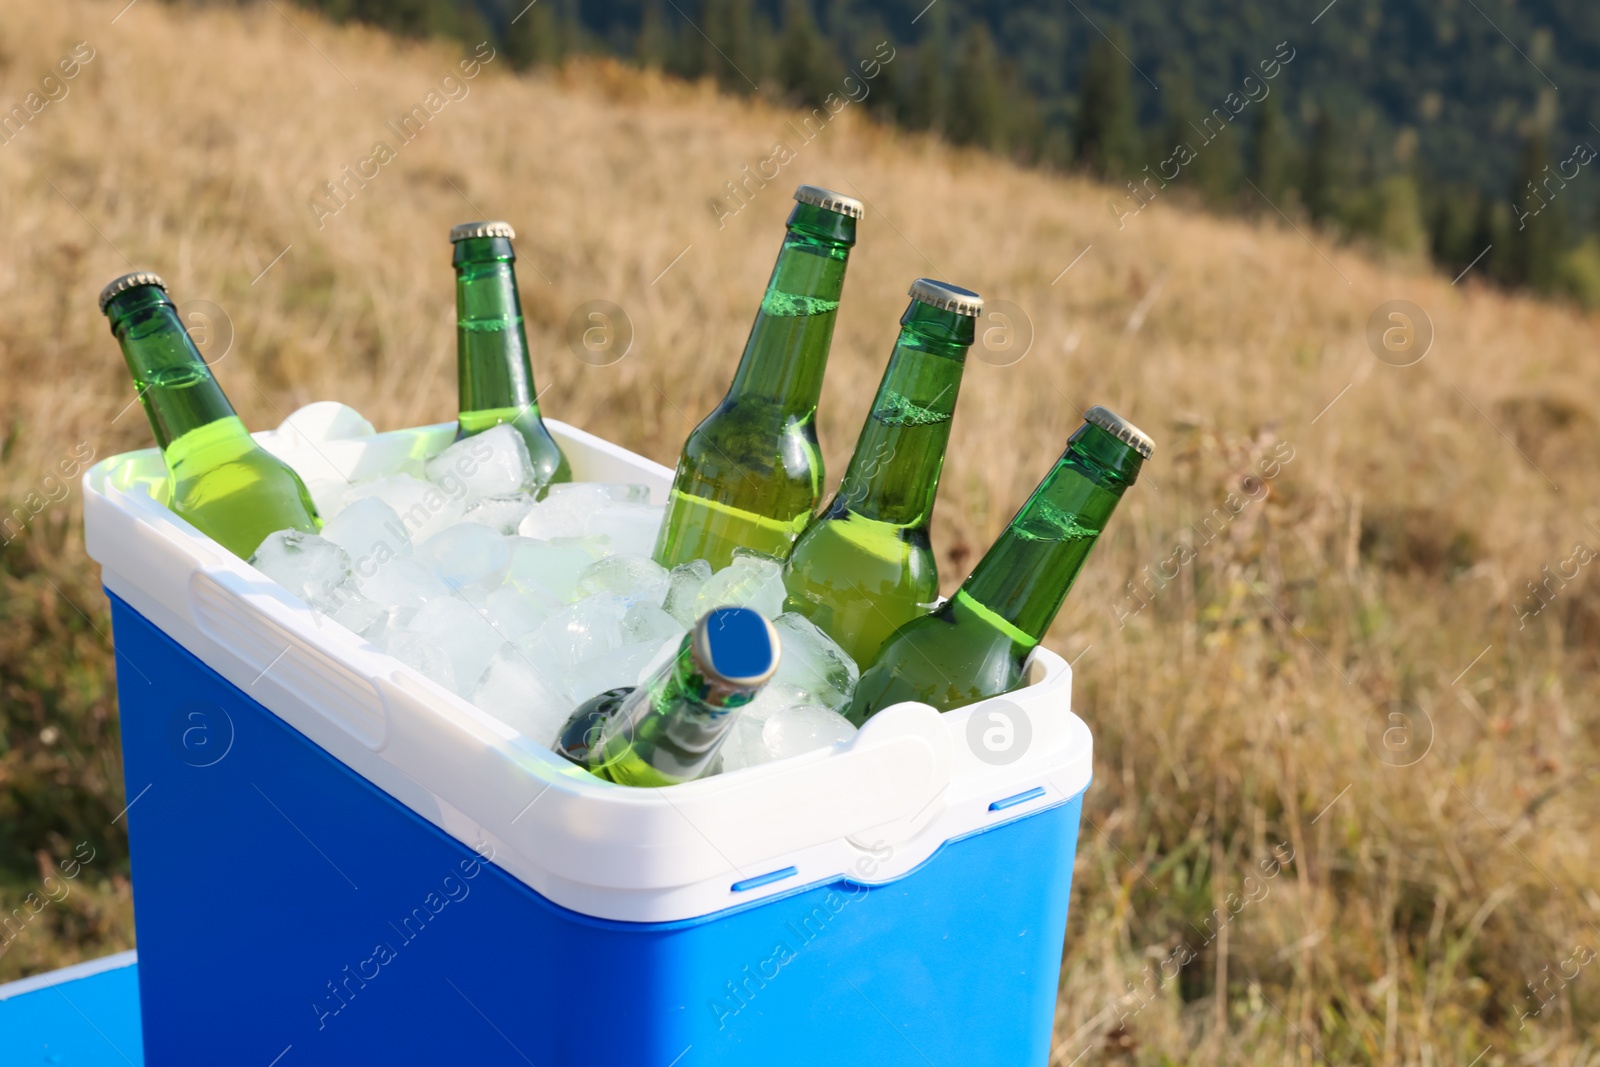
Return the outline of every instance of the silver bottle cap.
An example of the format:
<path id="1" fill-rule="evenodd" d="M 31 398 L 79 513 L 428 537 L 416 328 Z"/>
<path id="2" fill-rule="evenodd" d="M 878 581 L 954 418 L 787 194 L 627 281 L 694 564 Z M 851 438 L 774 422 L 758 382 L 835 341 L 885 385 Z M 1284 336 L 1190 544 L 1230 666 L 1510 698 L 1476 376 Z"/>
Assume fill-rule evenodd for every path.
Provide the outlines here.
<path id="1" fill-rule="evenodd" d="M 774 675 L 780 659 L 781 647 L 776 629 L 760 613 L 748 608 L 728 607 L 713 610 L 700 619 L 692 633 L 690 653 L 696 668 L 711 688 L 713 697 L 735 693 L 747 693 L 761 687 Z"/>
<path id="2" fill-rule="evenodd" d="M 452 243 L 471 238 L 504 238 L 508 240 L 515 240 L 515 232 L 511 225 L 504 221 L 488 220 L 462 223 L 451 227 L 450 238 Z"/>
<path id="3" fill-rule="evenodd" d="M 1095 406 L 1084 413 L 1084 420 L 1099 427 L 1135 449 L 1145 459 L 1152 457 L 1154 446 L 1153 440 L 1149 435 L 1118 415 L 1101 406 Z"/>
<path id="4" fill-rule="evenodd" d="M 975 318 L 980 317 L 983 307 L 983 299 L 979 294 L 963 288 L 927 278 L 920 278 L 912 283 L 908 295 L 918 301 L 940 309 Z"/>
<path id="5" fill-rule="evenodd" d="M 864 205 L 858 199 L 813 185 L 803 184 L 796 189 L 793 197 L 796 201 L 838 213 L 854 219 L 860 219 L 864 214 Z"/>
<path id="6" fill-rule="evenodd" d="M 161 278 L 153 272 L 143 271 L 136 271 L 119 276 L 104 287 L 99 296 L 99 309 L 103 313 L 111 300 L 123 292 L 136 287 L 154 285 L 166 293 L 167 287 Z"/>

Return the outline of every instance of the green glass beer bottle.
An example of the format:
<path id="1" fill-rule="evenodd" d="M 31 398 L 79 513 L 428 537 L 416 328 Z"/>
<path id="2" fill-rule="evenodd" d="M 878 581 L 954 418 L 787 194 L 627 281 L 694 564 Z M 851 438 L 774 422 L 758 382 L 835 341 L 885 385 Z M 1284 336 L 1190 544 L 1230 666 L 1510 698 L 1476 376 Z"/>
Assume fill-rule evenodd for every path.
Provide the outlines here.
<path id="1" fill-rule="evenodd" d="M 288 528 L 315 533 L 321 524 L 309 493 L 297 473 L 255 443 L 227 399 L 182 322 L 158 275 L 136 271 L 113 280 L 100 292 L 99 305 L 121 347 L 169 474 L 170 509 L 239 557 L 248 559 L 268 534 Z"/>
<path id="2" fill-rule="evenodd" d="M 572 480 L 567 459 L 543 422 L 537 400 L 524 321 L 514 271 L 514 229 L 502 220 L 461 223 L 450 230 L 456 282 L 459 405 L 457 441 L 509 422 L 526 442 L 540 492 L 549 484 Z"/>
<path id="3" fill-rule="evenodd" d="M 972 291 L 921 278 L 910 289 L 911 302 L 901 319 L 901 331 L 839 490 L 824 511 L 802 532 L 785 566 L 786 609 L 806 615 L 859 663 L 867 663 L 897 627 L 927 612 L 938 596 L 938 574 L 929 539 L 929 526 L 968 348 L 972 343 L 983 300 Z"/>
<path id="4" fill-rule="evenodd" d="M 863 208 L 858 200 L 804 184 L 797 189 L 787 232 L 732 384 L 726 396 L 689 436 L 678 464 L 654 558 L 668 568 L 703 557 L 717 570 L 729 565 L 735 548 L 744 547 L 782 559 L 817 509 L 825 476 L 814 423 L 848 258 Z"/>
<path id="5" fill-rule="evenodd" d="M 707 774 L 740 709 L 751 701 L 776 671 L 781 652 L 776 630 L 761 614 L 749 608 L 720 608 L 706 614 L 684 638 L 676 656 L 641 686 L 611 689 L 577 707 L 553 746 L 558 754 L 604 779 L 621 785 L 655 787 L 688 782 Z"/>
<path id="6" fill-rule="evenodd" d="M 1069 439 L 1068 448 L 953 597 L 931 613 L 902 626 L 884 645 L 874 662 L 862 675 L 847 717 L 858 724 L 885 707 L 903 701 L 921 701 L 943 712 L 1015 689 L 1022 683 L 1024 661 L 1047 632 L 1092 548 L 1126 489 L 1135 482 L 1143 461 L 1153 453 L 1152 439 L 1128 422 L 1099 406 L 1085 413 L 1086 423 Z"/>

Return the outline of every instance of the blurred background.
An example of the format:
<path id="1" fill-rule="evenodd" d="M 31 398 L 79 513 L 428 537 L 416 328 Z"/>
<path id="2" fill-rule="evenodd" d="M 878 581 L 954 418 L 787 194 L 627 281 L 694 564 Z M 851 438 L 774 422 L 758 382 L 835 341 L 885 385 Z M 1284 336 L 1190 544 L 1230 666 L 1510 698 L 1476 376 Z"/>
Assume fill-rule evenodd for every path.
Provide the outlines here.
<path id="1" fill-rule="evenodd" d="M 521 289 L 545 412 L 667 463 L 726 387 L 778 246 L 796 183 L 822 184 L 865 201 L 819 417 L 829 471 L 841 475 L 915 276 L 976 288 L 992 306 L 964 384 L 933 534 L 947 593 L 966 574 L 1095 403 L 1122 413 L 1154 435 L 1158 449 L 1061 613 L 1050 643 L 1076 665 L 1075 709 L 1096 732 L 1096 778 L 1086 798 L 1060 997 L 1055 1063 L 1600 1063 L 1600 867 L 1593 813 L 1600 808 L 1600 472 L 1600 318 L 1600 17 L 1577 0 L 1034 3 L 712 0 L 207 4 L 0 0 L 0 826 L 0 981 L 132 946 L 133 930 L 109 610 L 83 546 L 78 478 L 87 463 L 151 444 L 129 377 L 94 302 L 103 283 L 136 267 L 161 272 L 246 424 L 266 429 L 311 400 L 341 399 L 387 430 L 454 418 L 454 308 L 447 233 L 453 222 L 502 217 L 517 227 Z M 65 896 L 43 903 L 42 877 L 76 856 L 82 869 Z M 598 306 L 609 332 L 583 339 Z"/>

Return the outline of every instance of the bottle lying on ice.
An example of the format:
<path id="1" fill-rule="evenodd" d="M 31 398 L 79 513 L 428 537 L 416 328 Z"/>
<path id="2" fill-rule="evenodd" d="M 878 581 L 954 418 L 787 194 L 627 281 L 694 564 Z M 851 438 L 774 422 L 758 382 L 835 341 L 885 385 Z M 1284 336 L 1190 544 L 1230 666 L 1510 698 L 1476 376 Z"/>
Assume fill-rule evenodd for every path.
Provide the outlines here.
<path id="1" fill-rule="evenodd" d="M 1152 439 L 1129 422 L 1097 406 L 1085 413 L 1085 423 L 1070 439 L 1065 452 L 955 594 L 935 611 L 903 625 L 886 643 L 860 679 L 847 717 L 858 724 L 883 708 L 902 701 L 919 701 L 945 711 L 1015 689 L 1022 683 L 1025 659 L 1043 638 L 1120 499 L 1153 451 Z"/>
<path id="2" fill-rule="evenodd" d="M 156 274 L 138 271 L 114 279 L 100 294 L 99 305 L 120 345 L 168 471 L 171 510 L 235 554 L 247 560 L 269 533 L 289 528 L 314 533 L 321 524 L 307 488 L 294 470 L 255 443 L 225 396 Z"/>
<path id="3" fill-rule="evenodd" d="M 603 779 L 623 785 L 654 787 L 686 782 L 707 775 L 740 710 L 754 699 L 776 670 L 781 652 L 777 632 L 759 612 L 745 608 L 720 608 L 707 613 L 684 638 L 676 655 L 640 686 L 611 689 L 583 703 L 572 713 L 553 747 L 558 754 Z"/>

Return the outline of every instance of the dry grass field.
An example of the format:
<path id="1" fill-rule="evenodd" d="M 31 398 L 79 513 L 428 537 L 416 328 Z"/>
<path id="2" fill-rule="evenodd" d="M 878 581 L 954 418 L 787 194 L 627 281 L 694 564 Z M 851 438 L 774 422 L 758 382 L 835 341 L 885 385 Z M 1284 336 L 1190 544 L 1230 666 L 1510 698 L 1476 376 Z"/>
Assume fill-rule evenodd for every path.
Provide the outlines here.
<path id="1" fill-rule="evenodd" d="M 970 361 L 934 530 L 947 591 L 961 579 L 1095 402 L 1123 413 L 1155 435 L 1158 449 L 1061 615 L 1052 645 L 1077 664 L 1076 706 L 1097 734 L 1096 778 L 1086 800 L 1060 997 L 1055 1064 L 1600 1064 L 1600 795 L 1600 503 L 1600 320 L 1367 254 L 1269 212 L 1255 223 L 1198 214 L 1174 187 L 1119 221 L 1105 186 L 1041 174 L 872 126 L 847 109 L 806 142 L 797 115 L 599 63 L 521 79 L 497 56 L 464 80 L 458 50 L 327 25 L 286 4 L 199 11 L 157 3 L 0 1 L 0 115 L 21 103 L 80 41 L 93 56 L 0 152 L 0 502 L 27 519 L 0 534 L 0 894 L 8 913 L 84 840 L 97 850 L 65 899 L 44 909 L 0 954 L 1 980 L 132 944 L 108 610 L 82 541 L 79 490 L 52 477 L 86 443 L 98 458 L 150 443 L 126 373 L 94 299 L 104 281 L 136 266 L 160 271 L 178 299 L 211 301 L 234 338 L 216 373 L 248 424 L 263 429 L 309 400 L 343 399 L 385 429 L 452 418 L 454 341 L 447 227 L 468 218 L 505 217 L 518 227 L 522 290 L 546 411 L 671 465 L 682 439 L 725 388 L 776 249 L 796 182 L 828 185 L 866 200 L 819 418 L 830 471 L 841 474 L 914 276 L 939 276 L 1011 304 L 1033 342 Z M 626 356 L 605 366 L 579 359 L 566 339 L 569 316 L 594 299 L 622 308 L 635 334 Z M 1379 360 L 1366 336 L 1375 308 L 1410 300 L 1431 320 L 1431 346 Z M 794 157 L 735 213 L 706 207 L 782 143 Z M 389 126 L 434 91 L 444 103 L 409 143 Z M 322 189 L 348 168 L 372 174 L 337 206 Z"/>

